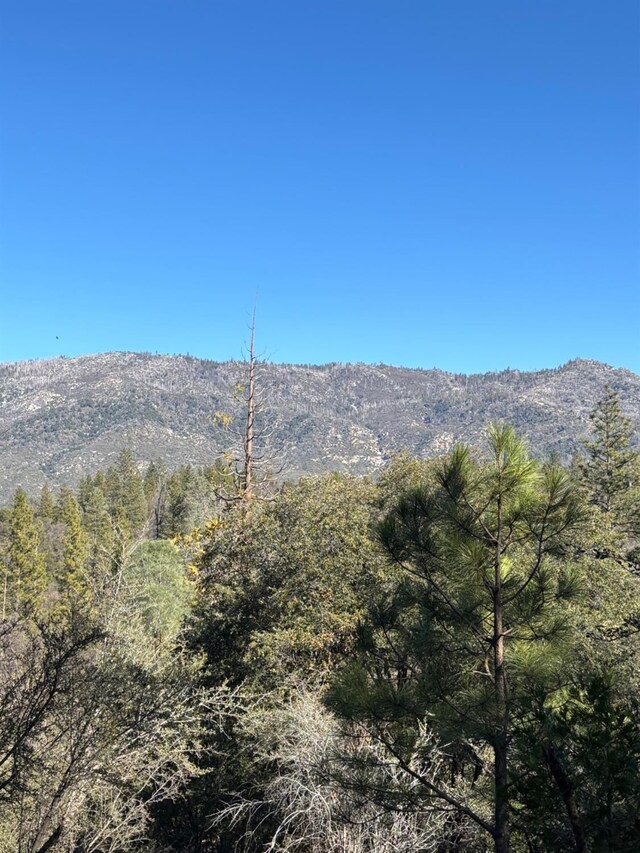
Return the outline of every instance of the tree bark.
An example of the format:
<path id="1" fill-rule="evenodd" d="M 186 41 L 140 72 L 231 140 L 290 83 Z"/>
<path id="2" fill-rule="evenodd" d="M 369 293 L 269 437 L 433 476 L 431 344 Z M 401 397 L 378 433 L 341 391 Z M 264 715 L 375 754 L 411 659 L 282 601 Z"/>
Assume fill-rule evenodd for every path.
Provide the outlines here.
<path id="1" fill-rule="evenodd" d="M 508 774 L 507 759 L 508 725 L 509 726 L 506 677 L 504 662 L 504 635 L 501 572 L 501 561 L 502 543 L 501 520 L 502 510 L 500 497 L 498 500 L 498 525 L 494 567 L 493 607 L 494 611 L 493 641 L 494 647 L 494 689 L 496 708 L 496 721 L 494 735 L 494 786 L 495 794 L 494 823 L 495 831 L 494 840 L 496 853 L 509 853 L 510 847 L 508 817 Z"/>
<path id="2" fill-rule="evenodd" d="M 549 768 L 563 800 L 571 826 L 576 847 L 576 853 L 586 853 L 586 842 L 583 830 L 580 824 L 575 799 L 575 795 L 572 784 L 553 744 L 544 747 L 544 752 Z"/>
<path id="3" fill-rule="evenodd" d="M 255 352 L 254 348 L 255 326 L 255 310 L 254 312 L 251 330 L 251 336 L 249 354 L 249 367 L 247 409 L 244 442 L 244 477 L 242 497 L 246 501 L 250 501 L 253 496 L 253 452 L 255 409 Z"/>

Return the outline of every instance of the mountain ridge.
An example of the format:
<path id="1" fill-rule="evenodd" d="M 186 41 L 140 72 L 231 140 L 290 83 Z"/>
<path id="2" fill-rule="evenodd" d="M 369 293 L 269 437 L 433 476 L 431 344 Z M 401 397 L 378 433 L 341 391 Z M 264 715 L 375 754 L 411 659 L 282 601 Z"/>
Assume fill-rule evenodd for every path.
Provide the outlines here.
<path id="1" fill-rule="evenodd" d="M 640 375 L 588 359 L 574 359 L 559 367 L 532 371 L 512 369 L 473 374 L 457 374 L 441 370 L 361 363 L 293 364 L 262 362 L 259 367 L 259 386 L 264 397 L 263 421 L 273 429 L 274 454 L 285 458 L 289 478 L 334 469 L 360 474 L 376 472 L 393 453 L 403 450 L 422 457 L 446 452 L 458 440 L 480 445 L 485 424 L 491 420 L 509 421 L 527 437 L 535 454 L 557 453 L 567 460 L 588 432 L 588 417 L 608 382 L 619 392 L 625 413 L 640 427 Z M 44 484 L 75 483 L 83 475 L 110 464 L 123 446 L 130 446 L 141 465 L 161 456 L 169 465 L 210 463 L 229 445 L 230 435 L 211 421 L 214 412 L 234 410 L 234 386 L 243 380 L 244 361 L 217 362 L 192 356 L 110 351 L 88 355 L 0 363 L 0 499 L 5 500 L 19 484 L 32 494 Z"/>
<path id="2" fill-rule="evenodd" d="M 607 370 L 620 371 L 636 376 L 640 375 L 627 367 L 617 367 L 598 360 L 580 357 L 575 357 L 557 366 L 528 369 L 517 368 L 508 366 L 499 370 L 468 373 L 449 370 L 435 366 L 430 368 L 380 362 L 353 361 L 305 362 L 293 362 L 265 359 L 264 362 L 278 367 L 325 368 L 336 366 L 389 368 L 427 373 L 436 372 L 458 377 L 471 377 L 500 375 L 508 373 L 523 374 L 539 374 L 549 371 L 556 372 L 574 365 L 582 365 L 603 368 Z M 190 360 L 221 365 L 245 363 L 243 359 L 227 359 L 220 361 L 187 353 L 170 353 L 129 350 L 113 350 L 104 352 L 86 353 L 74 356 L 58 355 L 8 361 L 0 361 L 0 369 L 26 365 L 33 365 L 63 362 L 76 362 L 107 357 L 131 356 Z"/>

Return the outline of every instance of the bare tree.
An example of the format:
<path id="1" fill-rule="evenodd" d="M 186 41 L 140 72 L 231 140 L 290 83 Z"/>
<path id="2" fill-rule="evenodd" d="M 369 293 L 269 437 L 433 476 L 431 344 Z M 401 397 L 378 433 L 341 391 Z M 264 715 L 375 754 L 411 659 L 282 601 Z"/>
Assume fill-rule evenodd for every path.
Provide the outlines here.
<path id="1" fill-rule="evenodd" d="M 316 853 L 426 853 L 442 849 L 442 840 L 454 815 L 452 810 L 425 800 L 417 775 L 426 775 L 434 779 L 444 775 L 448 760 L 425 723 L 422 727 L 409 768 L 390 758 L 388 751 L 362 728 L 351 727 L 347 732 L 324 706 L 316 693 L 302 690 L 287 706 L 261 710 L 258 704 L 246 710 L 240 723 L 252 746 L 252 758 L 275 769 L 261 799 L 249 800 L 240 797 L 215 817 L 215 822 L 245 823 L 248 828 L 246 842 L 249 850 L 255 845 L 262 826 L 275 824 L 264 850 L 278 852 L 304 850 Z M 459 838 L 465 837 L 473 850 L 474 826 L 459 827 Z"/>
<path id="2" fill-rule="evenodd" d="M 214 414 L 214 424 L 227 430 L 232 438 L 231 445 L 224 454 L 232 460 L 237 490 L 232 494 L 220 491 L 220 497 L 227 502 L 241 501 L 247 505 L 256 499 L 270 499 L 273 495 L 273 490 L 276 479 L 283 471 L 283 464 L 274 452 L 273 445 L 274 427 L 265 416 L 269 390 L 260 383 L 260 367 L 267 362 L 256 353 L 255 342 L 256 312 L 254 307 L 251 321 L 249 342 L 244 363 L 245 375 L 244 380 L 237 383 L 234 390 L 234 402 L 240 406 L 240 411 L 234 414 L 219 411 Z"/>
<path id="3" fill-rule="evenodd" d="M 130 850 L 145 836 L 154 804 L 177 796 L 189 778 L 199 771 L 195 767 L 203 725 L 210 724 L 217 705 L 217 692 L 197 689 L 197 666 L 169 644 L 146 642 L 140 615 L 128 600 L 126 584 L 122 579 L 111 589 L 112 599 L 102 613 L 80 614 L 39 624 L 23 621 L 3 622 L 0 632 L 0 849 L 29 853 L 81 849 L 87 853 Z"/>

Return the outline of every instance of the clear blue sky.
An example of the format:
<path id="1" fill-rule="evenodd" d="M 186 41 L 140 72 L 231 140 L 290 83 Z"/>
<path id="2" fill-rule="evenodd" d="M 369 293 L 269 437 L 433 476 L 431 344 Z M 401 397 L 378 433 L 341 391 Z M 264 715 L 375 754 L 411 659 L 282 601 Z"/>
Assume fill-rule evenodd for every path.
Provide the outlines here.
<path id="1" fill-rule="evenodd" d="M 0 0 L 0 361 L 114 350 L 179 352 L 217 359 L 238 357 L 257 292 L 259 340 L 274 360 L 295 362 L 362 361 L 433 367 L 462 372 L 555 366 L 575 357 L 593 358 L 640 372 L 640 8 L 637 0 L 486 0 Z"/>

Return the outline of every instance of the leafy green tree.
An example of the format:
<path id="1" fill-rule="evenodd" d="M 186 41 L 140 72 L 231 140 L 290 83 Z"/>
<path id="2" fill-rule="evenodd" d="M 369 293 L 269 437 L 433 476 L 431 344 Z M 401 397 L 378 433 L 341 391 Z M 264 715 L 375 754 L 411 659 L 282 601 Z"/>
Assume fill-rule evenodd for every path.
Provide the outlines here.
<path id="1" fill-rule="evenodd" d="M 532 814 L 537 803 L 537 818 L 528 825 L 529 837 L 547 849 L 559 849 L 570 844 L 556 798 L 548 796 L 547 779 L 552 778 L 571 825 L 576 851 L 635 851 L 640 844 L 636 804 L 640 799 L 640 744 L 637 734 L 640 729 L 640 585 L 636 547 L 640 516 L 638 453 L 632 447 L 633 435 L 630 420 L 623 415 L 617 395 L 609 386 L 592 414 L 593 436 L 585 445 L 586 454 L 575 461 L 576 479 L 589 505 L 588 523 L 576 539 L 576 552 L 583 566 L 583 601 L 576 611 L 577 642 L 562 690 L 553 696 L 540 692 L 532 697 L 528 724 L 522 730 L 521 743 L 527 744 L 528 755 L 542 759 L 538 764 L 521 759 L 518 796 Z"/>
<path id="2" fill-rule="evenodd" d="M 40 549 L 44 555 L 46 572 L 49 577 L 55 577 L 60 560 L 60 556 L 62 545 L 60 537 L 60 524 L 58 520 L 57 508 L 52 493 L 46 483 L 42 488 L 38 502 L 34 507 L 34 513 L 38 530 Z"/>
<path id="3" fill-rule="evenodd" d="M 81 479 L 78 485 L 76 494 L 77 500 L 82 510 L 85 511 L 87 502 L 94 487 L 94 479 L 91 475 L 87 475 Z"/>
<path id="4" fill-rule="evenodd" d="M 107 484 L 107 479 L 106 475 L 104 471 L 98 471 L 95 475 L 93 479 L 93 486 L 101 490 L 106 497 L 108 487 Z"/>
<path id="5" fill-rule="evenodd" d="M 368 597 L 380 571 L 386 570 L 380 550 L 369 534 L 371 522 L 378 512 L 376 487 L 370 480 L 334 474 L 285 485 L 270 501 L 252 500 L 249 512 L 245 501 L 233 502 L 194 539 L 192 558 L 197 579 L 198 599 L 190 632 L 190 647 L 205 660 L 204 676 L 206 686 L 225 684 L 242 700 L 242 707 L 224 737 L 212 732 L 207 761 L 207 774 L 193 782 L 181 821 L 195 821 L 191 831 L 204 839 L 202 849 L 241 850 L 244 831 L 239 824 L 211 826 L 210 813 L 223 810 L 232 802 L 260 799 L 275 770 L 256 747 L 247 716 L 270 715 L 285 698 L 296 694 L 301 683 L 321 688 L 330 673 L 354 648 L 358 622 L 365 612 Z M 254 849 L 269 842 L 272 816 L 260 811 L 255 816 Z"/>
<path id="6" fill-rule="evenodd" d="M 180 797 L 185 784 L 196 771 L 193 763 L 199 752 L 203 727 L 210 713 L 219 710 L 216 692 L 203 692 L 197 685 L 197 663 L 163 643 L 151 642 L 140 627 L 139 613 L 123 583 L 114 585 L 103 599 L 96 601 L 90 625 L 80 619 L 31 623 L 26 631 L 21 623 L 7 622 L 0 633 L 0 846 L 3 851 L 125 851 L 146 849 L 152 810 Z"/>
<path id="7" fill-rule="evenodd" d="M 574 706 L 585 710 L 595 720 L 604 720 L 607 707 L 611 722 L 623 718 L 637 721 L 640 697 L 640 550 L 637 545 L 640 532 L 640 456 L 632 446 L 633 434 L 630 420 L 622 414 L 618 395 L 608 386 L 603 397 L 592 414 L 593 438 L 585 443 L 586 455 L 578 463 L 578 480 L 591 505 L 590 523 L 580 540 L 580 549 L 585 567 L 586 606 L 581 613 L 580 659 L 584 662 L 575 677 L 576 684 L 571 693 Z M 635 762 L 636 777 L 640 778 L 638 756 L 622 731 L 617 741 L 628 744 L 621 754 L 609 749 L 609 757 L 595 773 L 592 758 L 602 754 L 599 744 L 606 735 L 598 735 L 596 726 L 578 728 L 579 714 L 562 717 L 561 724 L 567 745 L 566 762 L 574 777 L 589 780 L 581 785 L 577 801 L 585 825 L 594 826 L 594 803 L 607 802 L 612 805 L 607 811 L 608 836 L 599 840 L 602 850 L 625 850 L 628 819 L 625 815 L 625 806 L 631 800 L 627 787 L 629 761 Z M 577 721 L 575 730 L 568 726 L 567 720 Z M 585 745 L 589 739 L 593 740 L 591 749 Z M 615 735 L 616 727 L 610 727 L 610 734 Z M 640 845 L 640 837 L 631 846 Z"/>
<path id="8" fill-rule="evenodd" d="M 395 758 L 409 767 L 403 756 L 413 745 L 419 722 L 427 715 L 443 743 L 451 743 L 458 768 L 466 764 L 478 779 L 476 802 L 460 799 L 440 785 L 424 779 L 425 794 L 487 831 L 497 853 L 510 851 L 510 811 L 512 783 L 509 760 L 517 717 L 524 711 L 530 686 L 556 680 L 564 662 L 563 645 L 567 616 L 562 603 L 574 593 L 574 579 L 561 558 L 570 536 L 581 523 L 580 509 L 567 474 L 556 465 L 538 466 L 510 427 L 492 427 L 489 434 L 491 454 L 487 461 L 476 461 L 466 447 L 457 447 L 439 469 L 435 486 L 408 492 L 384 520 L 379 531 L 382 545 L 402 575 L 391 596 L 388 590 L 363 629 L 360 662 L 349 667 L 332 693 L 332 704 L 348 719 L 368 719 Z M 488 814 L 481 794 L 489 779 L 492 787 L 483 793 L 492 803 L 492 814 Z"/>
<path id="9" fill-rule="evenodd" d="M 435 459 L 417 459 L 404 451 L 392 457 L 382 470 L 377 480 L 378 501 L 381 509 L 385 513 L 393 508 L 402 496 L 409 491 L 419 488 L 425 488 L 427 484 L 435 485 L 437 473 L 441 460 Z"/>
<path id="10" fill-rule="evenodd" d="M 75 497 L 74 490 L 69 486 L 65 484 L 59 487 L 54 506 L 54 513 L 53 518 L 54 522 L 64 524 L 64 506 L 69 499 Z"/>
<path id="11" fill-rule="evenodd" d="M 155 638 L 171 642 L 178 634 L 183 618 L 188 613 L 193 591 L 186 578 L 184 560 L 178 548 L 169 541 L 156 540 L 142 543 L 136 550 L 124 571 L 129 596 L 139 614 L 146 631 Z"/>
<path id="12" fill-rule="evenodd" d="M 574 849 L 579 853 L 629 853 L 638 849 L 640 826 L 637 804 L 640 799 L 640 705 L 638 693 L 621 681 L 621 673 L 613 657 L 602 653 L 595 660 L 576 644 L 576 659 L 568 662 L 564 683 L 553 692 L 538 688 L 531 691 L 527 712 L 519 722 L 513 749 L 514 777 L 514 797 L 519 805 L 518 820 L 531 849 L 559 852 Z"/>
<path id="13" fill-rule="evenodd" d="M 218 516 L 223 504 L 219 497 L 220 492 L 227 494 L 233 485 L 233 478 L 228 467 L 221 462 L 207 467 L 196 469 L 189 465 L 181 467 L 168 474 L 160 462 L 150 464 L 145 476 L 145 490 L 149 503 L 149 537 L 154 538 L 170 538 L 189 535 L 196 527 L 202 527 L 213 517 Z"/>
<path id="14" fill-rule="evenodd" d="M 198 562 L 201 600 L 199 624 L 211 664 L 219 668 L 218 677 L 239 681 L 250 673 L 265 686 L 283 685 L 291 675 L 320 679 L 353 647 L 358 622 L 365 611 L 368 594 L 381 569 L 381 553 L 368 534 L 377 506 L 377 490 L 371 481 L 333 473 L 285 485 L 272 502 L 257 503 L 249 515 L 235 505 L 209 528 Z"/>
<path id="15" fill-rule="evenodd" d="M 40 541 L 33 510 L 25 491 L 20 488 L 15 493 L 12 506 L 9 537 L 8 560 L 5 576 L 3 614 L 14 609 L 22 610 L 28 614 L 34 614 L 40 607 L 50 579 L 47 575 L 44 556 L 40 547 Z"/>
<path id="16" fill-rule="evenodd" d="M 166 467 L 163 461 L 159 459 L 151 462 L 147 467 L 143 480 L 144 491 L 148 501 L 152 502 L 158 489 L 166 478 L 167 474 Z"/>
<path id="17" fill-rule="evenodd" d="M 198 508 L 198 493 L 202 484 L 195 470 L 190 466 L 185 466 L 172 473 L 167 482 L 164 513 L 160 527 L 162 535 L 168 537 L 187 534 L 202 520 Z"/>

